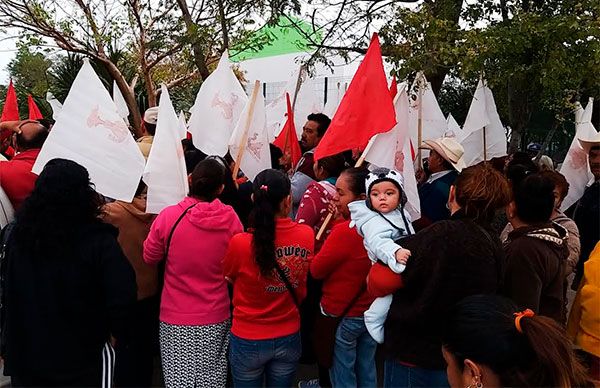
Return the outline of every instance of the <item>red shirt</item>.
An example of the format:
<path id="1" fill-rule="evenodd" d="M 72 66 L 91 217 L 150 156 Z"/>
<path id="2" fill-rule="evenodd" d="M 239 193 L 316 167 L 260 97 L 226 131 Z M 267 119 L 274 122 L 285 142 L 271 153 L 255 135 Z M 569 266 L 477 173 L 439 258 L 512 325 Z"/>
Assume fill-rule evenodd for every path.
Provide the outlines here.
<path id="1" fill-rule="evenodd" d="M 371 262 L 364 247 L 362 238 L 354 228 L 349 227 L 349 221 L 342 221 L 333 226 L 331 233 L 311 263 L 310 270 L 313 277 L 317 279 L 323 279 L 321 306 L 326 313 L 339 316 L 359 291 L 361 287 L 365 282 L 371 266 Z M 366 290 L 350 310 L 347 317 L 361 317 L 370 306 L 374 299 Z"/>
<path id="2" fill-rule="evenodd" d="M 249 340 L 271 339 L 294 334 L 300 330 L 300 317 L 299 312 L 285 284 L 274 269 L 269 277 L 262 276 L 254 256 L 251 233 L 239 233 L 231 239 L 224 261 L 224 274 L 233 284 L 233 321 L 231 330 L 234 335 Z M 305 225 L 299 225 L 288 218 L 276 220 L 275 243 L 277 261 L 287 276 L 295 291 L 299 302 L 303 300 L 306 294 L 306 281 L 309 263 L 314 249 L 314 234 L 311 228 Z"/>
<path id="3" fill-rule="evenodd" d="M 31 170 L 41 150 L 42 149 L 32 149 L 21 152 L 9 161 L 0 162 L 0 185 L 5 191 L 15 210 L 18 210 L 24 201 L 32 192 L 38 176 L 30 171 Z"/>

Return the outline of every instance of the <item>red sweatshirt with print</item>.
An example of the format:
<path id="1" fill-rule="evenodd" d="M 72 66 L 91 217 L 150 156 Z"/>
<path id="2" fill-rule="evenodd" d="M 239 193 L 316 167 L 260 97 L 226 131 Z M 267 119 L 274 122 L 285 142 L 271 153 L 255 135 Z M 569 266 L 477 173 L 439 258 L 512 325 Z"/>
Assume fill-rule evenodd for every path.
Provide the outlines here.
<path id="1" fill-rule="evenodd" d="M 276 338 L 294 334 L 300 330 L 300 317 L 299 312 L 285 284 L 274 269 L 269 276 L 262 276 L 254 256 L 251 233 L 241 233 L 231 238 L 224 262 L 224 274 L 233 284 L 233 321 L 231 330 L 233 334 L 243 339 L 256 340 Z M 303 300 L 306 294 L 306 281 L 309 265 L 314 249 L 314 232 L 309 226 L 297 224 L 288 218 L 276 220 L 275 244 L 277 261 L 292 285 L 299 301 Z"/>

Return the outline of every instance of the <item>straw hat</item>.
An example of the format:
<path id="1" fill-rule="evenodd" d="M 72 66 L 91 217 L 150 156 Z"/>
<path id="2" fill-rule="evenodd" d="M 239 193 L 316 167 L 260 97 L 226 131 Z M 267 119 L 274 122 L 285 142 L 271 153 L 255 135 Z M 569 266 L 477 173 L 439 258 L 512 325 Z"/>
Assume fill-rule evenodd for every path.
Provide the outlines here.
<path id="1" fill-rule="evenodd" d="M 464 147 L 453 138 L 444 137 L 433 140 L 425 140 L 420 148 L 425 149 L 434 150 L 444 159 L 453 165 L 454 168 L 459 172 L 466 167 L 463 156 L 464 154 Z"/>
<path id="2" fill-rule="evenodd" d="M 596 133 L 593 135 L 585 135 L 581 138 L 578 138 L 578 140 L 583 149 L 588 153 L 589 153 L 590 149 L 595 146 L 600 146 L 600 133 Z"/>

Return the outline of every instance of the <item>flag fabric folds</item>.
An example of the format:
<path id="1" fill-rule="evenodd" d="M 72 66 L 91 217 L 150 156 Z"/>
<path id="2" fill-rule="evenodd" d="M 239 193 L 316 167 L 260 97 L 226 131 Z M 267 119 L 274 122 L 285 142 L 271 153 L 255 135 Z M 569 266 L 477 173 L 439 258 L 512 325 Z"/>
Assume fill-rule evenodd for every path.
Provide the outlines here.
<path id="1" fill-rule="evenodd" d="M 59 114 L 62 109 L 62 104 L 49 92 L 47 92 L 46 96 L 46 100 L 49 104 L 51 107 L 53 120 L 56 121 L 58 120 Z"/>
<path id="2" fill-rule="evenodd" d="M 30 120 L 34 120 L 43 119 L 43 115 L 42 115 L 31 94 L 29 94 L 28 97 L 28 104 L 29 118 Z"/>
<path id="3" fill-rule="evenodd" d="M 580 104 L 574 113 L 576 117 L 576 129 L 574 137 L 560 170 L 560 173 L 564 175 L 569 185 L 568 193 L 562 204 L 561 210 L 566 210 L 578 201 L 582 196 L 588 183 L 593 179 L 589 164 L 588 156 L 578 140 L 578 138 L 592 138 L 597 132 L 591 121 L 592 115 L 594 98 L 590 98 L 585 110 L 582 109 Z"/>
<path id="4" fill-rule="evenodd" d="M 248 99 L 240 83 L 232 70 L 226 50 L 222 55 L 215 71 L 202 83 L 191 112 L 188 131 L 191 133 L 194 146 L 206 154 L 223 156 L 227 153 L 229 140 Z"/>
<path id="5" fill-rule="evenodd" d="M 121 116 L 126 122 L 129 115 L 129 109 L 126 102 L 124 97 L 121 92 L 116 82 L 116 81 L 113 80 L 113 100 L 115 103 L 120 116 Z"/>
<path id="6" fill-rule="evenodd" d="M 269 145 L 269 136 L 266 125 L 265 107 L 263 95 L 260 92 L 260 82 L 256 81 L 251 98 L 246 105 L 243 110 L 229 142 L 229 150 L 232 157 L 235 161 L 240 161 L 239 167 L 249 180 L 253 180 L 262 171 L 271 167 L 271 161 Z"/>
<path id="7" fill-rule="evenodd" d="M 84 166 L 88 171 L 97 191 L 107 197 L 130 202 L 134 195 L 144 168 L 145 160 L 125 123 L 118 113 L 117 108 L 106 89 L 94 71 L 88 60 L 84 60 L 84 64 L 77 75 L 69 92 L 58 120 L 53 127 L 32 169 L 38 175 L 48 161 L 55 158 L 63 158 L 72 160 Z"/>
<path id="8" fill-rule="evenodd" d="M 17 98 L 13 83 L 11 78 L 7 91 L 5 102 L 3 108 L 2 115 L 0 121 L 16 121 L 20 120 L 18 109 L 18 105 Z"/>
<path id="9" fill-rule="evenodd" d="M 286 93 L 287 113 L 287 119 L 281 132 L 278 137 L 274 140 L 273 144 L 282 150 L 283 154 L 289 156 L 292 162 L 292 167 L 296 166 L 302 156 L 302 152 L 298 140 L 294 122 L 294 114 L 291 105 L 289 94 Z"/>
<path id="10" fill-rule="evenodd" d="M 407 203 L 406 208 L 411 216 L 413 222 L 421 217 L 420 208 L 420 201 L 417 186 L 410 140 L 408 136 L 409 124 L 409 103 L 406 84 L 400 84 L 398 97 L 395 102 L 395 111 L 397 123 L 395 127 L 390 131 L 385 133 L 377 134 L 368 150 L 366 151 L 365 160 L 379 167 L 384 167 L 398 171 L 403 176 L 404 184 L 404 188 L 407 198 Z"/>
<path id="11" fill-rule="evenodd" d="M 173 107 L 167 88 L 163 83 L 161 90 L 156 130 L 153 142 L 143 174 L 143 180 L 148 186 L 148 190 L 146 210 L 147 213 L 157 214 L 168 206 L 177 204 L 186 196 L 189 190 L 184 153 L 181 142 L 180 122 Z"/>
<path id="12" fill-rule="evenodd" d="M 368 50 L 338 108 L 328 129 L 315 150 L 315 160 L 351 149 L 363 149 L 371 137 L 378 133 L 386 132 L 392 129 L 396 123 L 395 113 L 392 99 L 388 87 L 383 64 L 378 36 L 374 33 Z"/>
<path id="13" fill-rule="evenodd" d="M 424 75 L 420 73 L 415 80 L 409 92 L 409 130 L 410 138 L 415 149 L 416 153 L 424 151 L 418 149 L 421 145 L 418 140 L 419 126 L 419 114 L 421 117 L 421 141 L 436 139 L 444 136 L 447 130 L 447 124 L 446 119 L 440 108 L 430 83 L 426 79 Z"/>
<path id="14" fill-rule="evenodd" d="M 461 134 L 458 139 L 464 149 L 464 160 L 467 166 L 472 166 L 484 160 L 490 160 L 491 158 L 505 156 L 507 153 L 507 139 L 505 130 L 502 124 L 497 110 L 492 92 L 489 88 L 484 80 L 480 79 L 476 90 L 464 125 Z M 485 132 L 485 148 L 484 145 L 484 130 Z"/>

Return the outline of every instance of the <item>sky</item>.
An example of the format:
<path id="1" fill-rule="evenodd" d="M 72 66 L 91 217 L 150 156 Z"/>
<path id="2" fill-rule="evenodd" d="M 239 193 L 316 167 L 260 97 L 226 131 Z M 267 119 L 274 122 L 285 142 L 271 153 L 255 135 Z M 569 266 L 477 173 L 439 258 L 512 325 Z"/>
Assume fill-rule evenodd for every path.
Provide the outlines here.
<path id="1" fill-rule="evenodd" d="M 0 41 L 0 84 L 8 84 L 9 75 L 6 68 L 11 60 L 15 57 L 16 53 L 16 39 L 4 39 Z"/>

